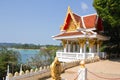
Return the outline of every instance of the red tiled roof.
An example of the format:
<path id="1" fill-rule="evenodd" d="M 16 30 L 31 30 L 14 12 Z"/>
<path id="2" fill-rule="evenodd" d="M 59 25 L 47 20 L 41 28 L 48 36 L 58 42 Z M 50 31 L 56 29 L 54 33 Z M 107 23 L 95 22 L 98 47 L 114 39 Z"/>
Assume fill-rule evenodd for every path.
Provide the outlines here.
<path id="1" fill-rule="evenodd" d="M 69 36 L 73 36 L 82 35 L 84 33 L 80 32 L 68 32 L 70 33 L 65 33 L 59 34 L 56 36 L 54 36 L 54 38 L 57 37 L 62 37 Z"/>
<path id="2" fill-rule="evenodd" d="M 95 15 L 92 15 L 83 17 L 84 23 L 86 28 L 94 28 L 96 24 L 97 17 L 96 13 Z"/>
<path id="3" fill-rule="evenodd" d="M 83 16 L 83 20 L 86 28 L 89 29 L 90 28 L 94 28 L 96 25 L 97 15 L 96 14 L 92 14 L 94 15 Z M 83 25 L 82 21 L 81 16 L 76 15 L 78 14 L 73 13 L 73 16 L 77 23 L 79 23 L 80 27 L 80 28 L 84 28 Z M 67 24 L 65 24 L 63 30 L 66 30 L 68 27 L 68 22 L 69 24 L 70 19 L 72 19 L 69 13 L 68 16 L 66 20 L 66 22 Z"/>
<path id="4" fill-rule="evenodd" d="M 83 28 L 81 17 L 77 15 L 74 13 L 73 14 L 73 15 L 77 23 L 79 23 L 80 27 Z"/>

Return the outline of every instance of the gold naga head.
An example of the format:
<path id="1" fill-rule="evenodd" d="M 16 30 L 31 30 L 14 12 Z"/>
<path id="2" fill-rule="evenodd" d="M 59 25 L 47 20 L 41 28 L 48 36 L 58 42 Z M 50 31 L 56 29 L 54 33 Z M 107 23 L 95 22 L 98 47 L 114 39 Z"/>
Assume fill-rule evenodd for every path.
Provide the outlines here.
<path id="1" fill-rule="evenodd" d="M 59 62 L 58 57 L 55 57 L 54 62 Z"/>
<path id="2" fill-rule="evenodd" d="M 85 68 L 85 61 L 83 60 L 80 62 L 80 66 L 81 68 Z"/>

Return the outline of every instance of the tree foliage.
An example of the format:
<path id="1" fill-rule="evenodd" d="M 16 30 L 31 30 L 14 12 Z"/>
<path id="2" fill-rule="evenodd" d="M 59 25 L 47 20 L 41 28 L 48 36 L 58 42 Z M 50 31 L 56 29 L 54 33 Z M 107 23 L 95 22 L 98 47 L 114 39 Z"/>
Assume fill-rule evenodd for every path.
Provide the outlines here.
<path id="1" fill-rule="evenodd" d="M 120 26 L 120 0 L 94 0 L 93 5 L 95 8 L 98 14 L 101 18 L 109 23 L 112 27 L 116 27 Z"/>
<path id="2" fill-rule="evenodd" d="M 41 45 L 30 44 L 26 44 L 16 43 L 0 43 L 0 48 L 3 47 L 12 48 L 25 49 L 39 49 Z"/>
<path id="3" fill-rule="evenodd" d="M 105 48 L 105 51 L 110 55 L 108 56 L 112 57 L 112 54 L 116 54 L 116 56 L 120 57 L 120 27 L 113 27 L 110 25 L 108 25 L 110 24 L 104 21 L 104 28 L 105 32 L 104 30 L 105 34 L 104 32 L 105 35 L 110 37 L 110 40 L 109 40 L 105 42 L 104 41 L 104 45 L 108 46 Z"/>
<path id="4" fill-rule="evenodd" d="M 109 40 L 105 42 L 104 42 L 107 47 L 105 49 L 107 53 L 108 51 L 109 55 L 114 54 L 118 54 L 116 55 L 120 56 L 120 0 L 94 0 L 93 5 L 95 8 L 98 14 L 102 19 L 103 21 L 104 31 L 104 35 L 109 36 L 110 38 L 110 40 Z"/>
<path id="5" fill-rule="evenodd" d="M 0 78 L 5 77 L 7 68 L 7 65 L 10 65 L 10 68 L 13 69 L 9 71 L 11 72 L 15 72 L 13 71 L 16 70 L 18 62 L 19 62 L 20 58 L 20 54 L 19 53 L 12 50 L 9 50 L 5 48 L 1 48 L 0 51 Z M 15 68 L 15 66 L 16 66 L 16 67 Z"/>
<path id="6" fill-rule="evenodd" d="M 46 45 L 45 47 L 41 47 L 40 49 L 40 53 L 35 55 L 35 56 L 31 58 L 32 59 L 27 62 L 27 63 L 29 66 L 38 67 L 43 66 L 50 65 L 54 59 L 55 55 L 56 57 L 56 52 L 59 48 L 60 50 L 60 46 Z"/>

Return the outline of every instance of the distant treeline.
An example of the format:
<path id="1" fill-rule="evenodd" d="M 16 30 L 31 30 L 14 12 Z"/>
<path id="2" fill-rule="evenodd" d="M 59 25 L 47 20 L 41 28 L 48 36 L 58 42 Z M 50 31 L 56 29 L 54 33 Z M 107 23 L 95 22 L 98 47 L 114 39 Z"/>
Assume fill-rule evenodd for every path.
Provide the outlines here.
<path id="1" fill-rule="evenodd" d="M 58 45 L 39 45 L 31 44 L 27 44 L 15 43 L 0 43 L 0 47 L 12 48 L 25 49 L 40 49 L 40 47 L 43 47 L 54 46 L 58 47 Z"/>

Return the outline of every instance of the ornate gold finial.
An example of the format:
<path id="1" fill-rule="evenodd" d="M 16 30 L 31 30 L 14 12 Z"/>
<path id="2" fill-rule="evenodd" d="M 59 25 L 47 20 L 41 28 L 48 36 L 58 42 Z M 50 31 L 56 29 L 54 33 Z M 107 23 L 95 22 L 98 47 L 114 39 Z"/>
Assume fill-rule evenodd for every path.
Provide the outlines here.
<path id="1" fill-rule="evenodd" d="M 56 56 L 53 62 L 50 67 L 51 69 L 51 74 L 52 80 L 61 80 L 60 73 L 61 75 L 61 66 L 60 62 L 59 62 L 57 57 Z"/>
<path id="2" fill-rule="evenodd" d="M 83 60 L 80 62 L 80 66 L 81 68 L 85 68 L 85 61 Z"/>
<path id="3" fill-rule="evenodd" d="M 70 6 L 68 6 L 68 12 L 71 12 Z"/>

